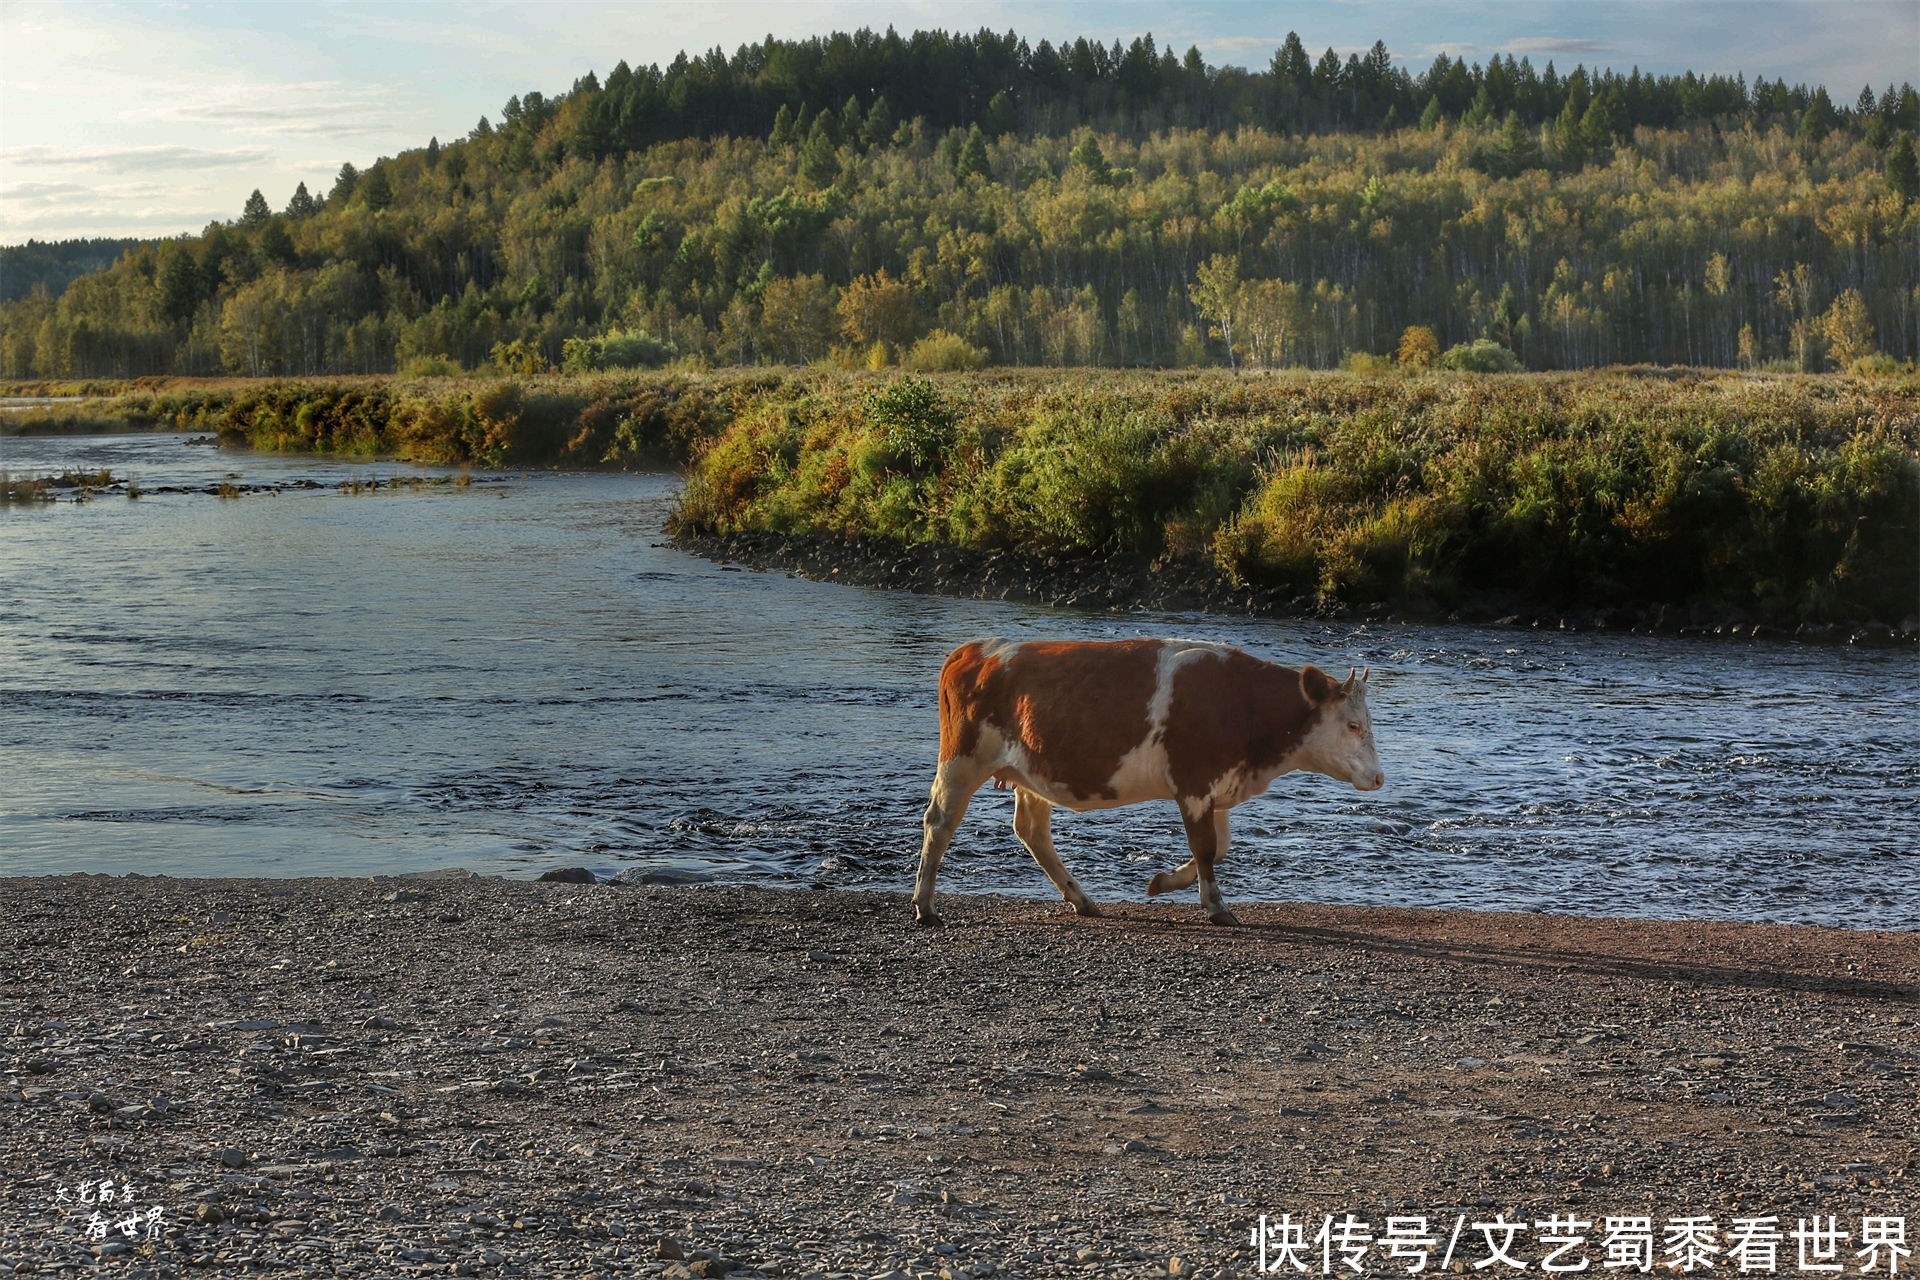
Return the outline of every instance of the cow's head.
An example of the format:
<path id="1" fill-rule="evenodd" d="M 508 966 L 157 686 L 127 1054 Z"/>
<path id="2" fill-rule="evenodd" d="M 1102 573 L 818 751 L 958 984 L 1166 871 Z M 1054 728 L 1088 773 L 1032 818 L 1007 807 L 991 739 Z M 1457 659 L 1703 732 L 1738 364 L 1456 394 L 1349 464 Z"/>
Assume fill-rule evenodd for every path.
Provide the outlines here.
<path id="1" fill-rule="evenodd" d="M 1366 700 L 1367 672 L 1352 672 L 1344 682 L 1337 681 L 1315 667 L 1307 666 L 1300 674 L 1302 692 L 1318 717 L 1301 746 L 1302 767 L 1348 782 L 1361 791 L 1377 790 L 1384 785 Z"/>

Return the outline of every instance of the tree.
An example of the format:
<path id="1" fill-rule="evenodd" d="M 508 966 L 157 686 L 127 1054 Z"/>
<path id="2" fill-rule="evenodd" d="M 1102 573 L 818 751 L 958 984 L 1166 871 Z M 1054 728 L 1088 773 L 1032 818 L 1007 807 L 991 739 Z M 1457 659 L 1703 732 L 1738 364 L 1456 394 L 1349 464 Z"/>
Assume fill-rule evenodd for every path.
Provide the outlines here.
<path id="1" fill-rule="evenodd" d="M 1552 128 L 1550 145 L 1555 165 L 1564 171 L 1577 172 L 1585 165 L 1587 150 L 1581 123 L 1581 113 L 1570 93 Z"/>
<path id="2" fill-rule="evenodd" d="M 1013 132 L 1016 124 L 1016 117 L 1013 103 L 1007 92 L 1003 90 L 993 95 L 988 104 L 985 119 L 985 130 L 990 137 L 997 139 Z"/>
<path id="3" fill-rule="evenodd" d="M 256 246 L 256 253 L 263 269 L 272 265 L 292 266 L 298 262 L 296 249 L 283 221 L 277 218 L 271 218 L 261 227 Z"/>
<path id="4" fill-rule="evenodd" d="M 1914 134 L 1903 130 L 1895 136 L 1885 160 L 1885 178 L 1888 192 L 1903 201 L 1910 202 L 1920 196 L 1920 163 L 1916 163 Z"/>
<path id="5" fill-rule="evenodd" d="M 799 169 L 801 176 L 815 187 L 823 188 L 831 185 L 838 176 L 840 167 L 833 140 L 827 128 L 826 117 L 831 114 L 824 109 L 815 119 L 800 150 Z"/>
<path id="6" fill-rule="evenodd" d="M 376 212 L 387 208 L 394 202 L 394 192 L 384 164 L 376 164 L 369 170 L 360 186 L 360 194 L 367 208 Z"/>
<path id="7" fill-rule="evenodd" d="M 807 363 L 826 355 L 833 339 L 837 320 L 833 288 L 820 275 L 806 275 L 772 281 L 761 295 L 761 324 L 767 345 L 782 359 L 792 363 Z"/>
<path id="8" fill-rule="evenodd" d="M 286 209 L 287 216 L 294 218 L 306 218 L 317 212 L 320 206 L 310 194 L 303 180 L 297 186 Z"/>
<path id="9" fill-rule="evenodd" d="M 769 138 L 769 145 L 778 148 L 790 147 L 794 141 L 794 125 L 793 114 L 787 104 L 782 103 L 777 111 Z"/>
<path id="10" fill-rule="evenodd" d="M 1796 139 L 1816 144 L 1825 138 L 1831 127 L 1835 113 L 1825 88 L 1819 88 L 1815 93 L 1802 114 L 1796 133 Z"/>
<path id="11" fill-rule="evenodd" d="M 1111 171 L 1100 145 L 1091 132 L 1085 134 L 1070 154 L 1070 164 L 1086 171 L 1095 182 L 1104 183 L 1110 181 Z"/>
<path id="12" fill-rule="evenodd" d="M 1487 85 L 1483 82 L 1477 91 L 1464 118 L 1465 123 L 1470 126 L 1478 126 L 1491 119 L 1496 108 L 1488 91 Z"/>
<path id="13" fill-rule="evenodd" d="M 878 273 L 860 276 L 845 288 L 837 305 L 842 331 L 856 346 L 864 349 L 878 344 L 897 351 L 911 340 L 916 331 L 917 317 L 911 290 L 905 283 L 891 279 L 883 267 Z"/>
<path id="14" fill-rule="evenodd" d="M 1807 263 L 1796 263 L 1791 270 L 1782 269 L 1775 278 L 1775 300 L 1789 315 L 1792 343 L 1799 368 L 1804 372 L 1814 372 L 1814 340 L 1816 333 L 1812 305 L 1814 278 Z"/>
<path id="15" fill-rule="evenodd" d="M 246 200 L 241 220 L 243 225 L 252 228 L 257 228 L 267 223 L 271 216 L 271 211 L 261 191 L 255 188 Z"/>
<path id="16" fill-rule="evenodd" d="M 1540 150 L 1530 131 L 1522 124 L 1517 111 L 1509 111 L 1495 145 L 1494 156 L 1498 172 L 1504 176 L 1514 176 L 1529 169 L 1538 167 L 1540 162 Z"/>
<path id="17" fill-rule="evenodd" d="M 441 153 L 441 148 L 436 135 L 431 137 L 424 154 L 424 161 L 429 170 L 438 166 Z"/>
<path id="18" fill-rule="evenodd" d="M 1439 358 L 1441 351 L 1435 331 L 1427 325 L 1409 325 L 1404 329 L 1398 344 L 1397 359 L 1400 364 L 1409 368 L 1423 369 L 1432 367 Z"/>
<path id="19" fill-rule="evenodd" d="M 1580 130 L 1581 141 L 1588 153 L 1605 153 L 1611 151 L 1619 126 L 1615 91 L 1610 87 L 1590 101 L 1581 119 Z"/>
<path id="20" fill-rule="evenodd" d="M 177 323 L 192 318 L 201 300 L 200 282 L 193 256 L 183 248 L 177 248 L 164 257 L 158 279 L 162 310 L 168 319 Z"/>
<path id="21" fill-rule="evenodd" d="M 360 178 L 359 172 L 349 161 L 341 166 L 334 185 L 328 196 L 328 204 L 336 208 L 343 207 L 351 198 Z"/>
<path id="22" fill-rule="evenodd" d="M 1215 254 L 1199 268 L 1194 282 L 1189 288 L 1190 301 L 1209 325 L 1210 332 L 1226 344 L 1230 367 L 1237 367 L 1236 330 L 1240 316 L 1241 286 L 1238 255 Z"/>
<path id="23" fill-rule="evenodd" d="M 857 95 L 850 95 L 844 105 L 840 117 L 840 139 L 858 150 L 863 144 L 863 125 L 862 110 Z"/>
<path id="24" fill-rule="evenodd" d="M 865 118 L 862 133 L 862 141 L 870 148 L 884 145 L 891 141 L 895 128 L 895 121 L 885 95 L 881 94 L 876 97 Z"/>
<path id="25" fill-rule="evenodd" d="M 1437 128 L 1446 118 L 1437 95 L 1429 99 L 1418 121 L 1418 127 L 1423 131 L 1431 131 Z"/>
<path id="26" fill-rule="evenodd" d="M 1841 370 L 1850 367 L 1855 360 L 1874 354 L 1877 350 L 1874 328 L 1867 306 L 1858 290 L 1850 288 L 1841 293 L 1818 323 L 1818 332 L 1827 340 L 1829 356 Z"/>
<path id="27" fill-rule="evenodd" d="M 970 176 L 992 177 L 985 137 L 978 125 L 971 128 L 960 154 L 956 168 L 956 175 L 963 180 Z"/>

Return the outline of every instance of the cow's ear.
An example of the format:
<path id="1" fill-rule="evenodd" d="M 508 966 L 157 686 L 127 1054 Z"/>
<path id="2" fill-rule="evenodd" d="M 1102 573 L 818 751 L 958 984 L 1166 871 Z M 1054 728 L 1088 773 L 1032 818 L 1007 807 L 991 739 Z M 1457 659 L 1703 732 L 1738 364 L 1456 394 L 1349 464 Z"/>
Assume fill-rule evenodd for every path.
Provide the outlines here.
<path id="1" fill-rule="evenodd" d="M 1300 673 L 1301 690 L 1310 706 L 1318 706 L 1330 701 L 1341 692 L 1341 686 L 1324 672 L 1312 665 L 1307 665 Z"/>

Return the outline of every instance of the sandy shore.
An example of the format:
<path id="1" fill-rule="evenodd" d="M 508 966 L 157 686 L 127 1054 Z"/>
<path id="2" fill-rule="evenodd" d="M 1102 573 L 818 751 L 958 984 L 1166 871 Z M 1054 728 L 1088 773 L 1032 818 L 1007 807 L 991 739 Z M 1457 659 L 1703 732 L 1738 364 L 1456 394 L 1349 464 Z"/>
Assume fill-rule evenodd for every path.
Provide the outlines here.
<path id="1" fill-rule="evenodd" d="M 494 879 L 184 880 L 73 876 L 0 880 L 0 1031 L 7 1036 L 0 1113 L 0 1273 L 106 1269 L 118 1274 L 849 1275 L 1247 1274 L 1256 1264 L 1248 1233 L 1260 1215 L 1428 1216 L 1441 1241 L 1465 1217 L 1452 1269 L 1486 1255 L 1472 1222 L 1622 1215 L 1798 1218 L 1905 1213 L 1920 1228 L 1920 935 L 1301 905 L 1241 905 L 1246 929 L 1208 928 L 1192 903 L 1116 906 L 1105 920 L 1078 920 L 1054 902 L 945 897 L 946 930 L 918 931 L 901 894 L 535 884 Z M 85 1238 L 99 1180 L 134 1190 L 113 1218 L 160 1208 L 158 1239 Z"/>

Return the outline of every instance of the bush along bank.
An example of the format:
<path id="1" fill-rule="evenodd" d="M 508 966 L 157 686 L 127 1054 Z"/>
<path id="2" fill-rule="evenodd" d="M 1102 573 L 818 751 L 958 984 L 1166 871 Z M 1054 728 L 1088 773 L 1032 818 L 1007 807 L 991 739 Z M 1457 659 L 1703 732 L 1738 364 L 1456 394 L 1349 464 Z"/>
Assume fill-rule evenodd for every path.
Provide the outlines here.
<path id="1" fill-rule="evenodd" d="M 938 590 L 1090 604 L 1164 603 L 1336 616 L 1501 619 L 1665 630 L 1894 636 L 1920 630 L 1920 385 L 1913 381 L 1629 371 L 1537 376 L 1166 373 L 987 373 L 901 380 L 814 379 L 750 401 L 698 458 L 672 526 L 677 537 L 708 553 L 825 576 Z"/>
<path id="2" fill-rule="evenodd" d="M 48 433 L 138 429 L 176 430 L 216 434 L 222 443 L 266 450 L 376 455 L 439 463 L 473 462 L 489 466 L 650 467 L 682 465 L 740 412 L 741 402 L 781 390 L 782 376 L 751 371 L 689 377 L 672 374 L 491 380 L 366 378 L 319 380 L 181 380 L 160 385 L 94 386 L 79 392 L 54 383 L 48 391 L 88 396 L 75 404 L 53 404 L 17 415 L 6 426 L 22 432 Z"/>

